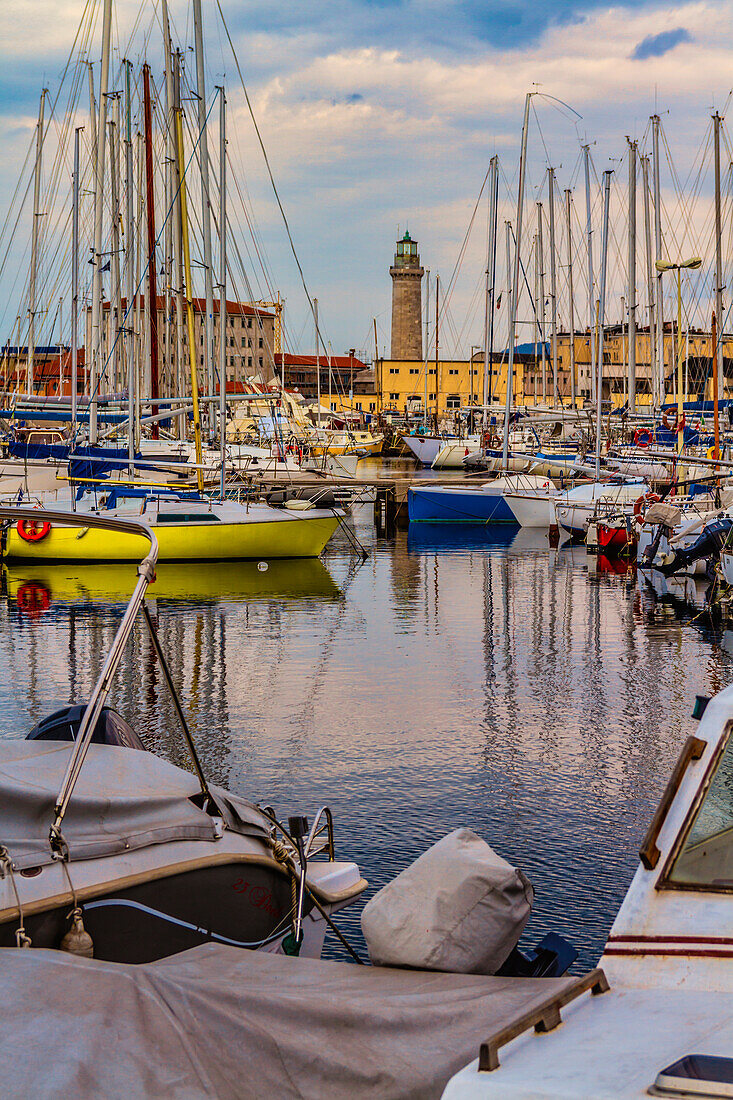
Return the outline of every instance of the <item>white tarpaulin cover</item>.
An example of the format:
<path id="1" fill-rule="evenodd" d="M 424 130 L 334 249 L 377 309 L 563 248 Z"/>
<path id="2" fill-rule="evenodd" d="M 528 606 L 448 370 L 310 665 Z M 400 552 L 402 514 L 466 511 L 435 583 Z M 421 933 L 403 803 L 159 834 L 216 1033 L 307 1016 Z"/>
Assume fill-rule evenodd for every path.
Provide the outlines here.
<path id="1" fill-rule="evenodd" d="M 201 791 L 196 777 L 150 753 L 127 748 L 91 744 L 61 827 L 71 860 L 95 858 L 154 844 L 183 839 L 214 840 L 215 832 L 211 817 L 189 800 Z M 7 847 L 15 869 L 46 865 L 53 860 L 48 838 L 55 802 L 74 743 L 37 740 L 0 741 L 0 844 Z M 222 807 L 228 825 L 238 831 L 247 831 L 236 823 L 247 816 L 248 803 L 227 796 L 230 802 Z M 251 821 L 264 821 L 254 807 L 249 807 Z"/>
<path id="2" fill-rule="evenodd" d="M 534 892 L 527 878 L 498 855 L 470 829 L 460 828 L 441 839 L 367 902 L 360 919 L 372 962 L 382 966 L 398 966 L 463 973 L 494 974 L 513 950 L 530 915 Z"/>
<path id="3" fill-rule="evenodd" d="M 574 978 L 526 979 L 416 972 L 296 958 L 209 944 L 155 963 L 133 966 L 83 959 L 52 950 L 0 949 L 5 1057 L 2 1072 L 2 1100 L 56 1100 L 60 1097 L 101 1098 L 108 1100 L 368 1100 L 437 1100 L 452 1074 L 478 1056 L 479 1044 L 496 1030 L 574 982 Z"/>

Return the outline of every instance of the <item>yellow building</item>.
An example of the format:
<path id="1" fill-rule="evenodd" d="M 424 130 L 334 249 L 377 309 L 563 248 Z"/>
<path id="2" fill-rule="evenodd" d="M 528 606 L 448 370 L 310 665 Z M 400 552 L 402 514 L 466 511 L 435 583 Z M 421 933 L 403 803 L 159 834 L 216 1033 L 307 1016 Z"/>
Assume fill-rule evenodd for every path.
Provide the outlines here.
<path id="1" fill-rule="evenodd" d="M 483 403 L 484 362 L 481 354 L 470 360 L 438 360 L 420 361 L 389 359 L 377 359 L 375 371 L 376 386 L 382 412 L 403 415 L 407 413 L 423 414 L 426 407 L 428 417 L 450 418 L 462 407 Z M 506 400 L 506 364 L 497 356 L 492 364 L 490 389 L 494 402 L 504 404 Z M 515 358 L 514 400 L 523 403 L 524 373 L 526 356 L 521 354 Z"/>

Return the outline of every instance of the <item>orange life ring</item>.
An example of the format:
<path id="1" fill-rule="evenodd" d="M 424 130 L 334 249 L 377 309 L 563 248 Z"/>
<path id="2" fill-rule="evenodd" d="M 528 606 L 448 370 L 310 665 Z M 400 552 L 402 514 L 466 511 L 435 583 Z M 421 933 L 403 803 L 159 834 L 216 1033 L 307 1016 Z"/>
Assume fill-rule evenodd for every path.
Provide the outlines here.
<path id="1" fill-rule="evenodd" d="M 661 502 L 661 497 L 653 492 L 648 492 L 640 496 L 635 502 L 633 510 L 634 517 L 643 523 L 644 519 L 642 515 L 642 511 L 645 513 L 647 507 L 656 502 Z"/>
<path id="2" fill-rule="evenodd" d="M 637 447 L 648 448 L 653 441 L 653 434 L 649 428 L 640 428 L 635 432 L 634 439 L 634 443 Z"/>
<path id="3" fill-rule="evenodd" d="M 682 416 L 678 419 L 676 415 L 672 424 L 668 421 L 670 413 L 666 412 L 662 415 L 661 420 L 662 425 L 667 431 L 674 432 L 678 432 L 684 430 L 685 424 L 685 416 L 683 411 Z"/>
<path id="4" fill-rule="evenodd" d="M 20 612 L 30 618 L 35 618 L 49 610 L 51 600 L 49 591 L 44 585 L 38 582 L 27 582 L 19 587 L 16 597 L 16 602 Z"/>
<path id="5" fill-rule="evenodd" d="M 24 541 L 31 543 L 41 541 L 50 533 L 51 527 L 50 523 L 45 521 L 29 520 L 19 520 L 16 526 L 17 532 Z"/>

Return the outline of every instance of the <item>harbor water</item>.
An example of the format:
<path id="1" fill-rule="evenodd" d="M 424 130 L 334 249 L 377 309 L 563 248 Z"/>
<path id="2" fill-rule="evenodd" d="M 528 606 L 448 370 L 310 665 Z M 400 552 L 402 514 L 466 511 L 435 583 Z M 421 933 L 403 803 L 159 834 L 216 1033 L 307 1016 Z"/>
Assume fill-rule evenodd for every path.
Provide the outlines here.
<path id="1" fill-rule="evenodd" d="M 545 533 L 512 528 L 415 526 L 388 539 L 376 539 L 369 506 L 356 509 L 352 524 L 370 554 L 362 563 L 339 531 L 320 561 L 162 566 L 148 598 L 208 776 L 236 792 L 273 805 L 281 818 L 329 805 L 335 814 L 337 854 L 357 861 L 370 884 L 369 896 L 449 830 L 468 825 L 529 876 L 536 890 L 535 910 L 523 940 L 529 945 L 552 928 L 578 947 L 580 967 L 594 964 L 636 866 L 639 844 L 687 732 L 695 695 L 717 692 L 731 680 L 732 659 L 705 623 L 657 602 L 634 573 L 601 572 L 583 548 L 550 549 Z M 0 730 L 3 737 L 22 738 L 37 721 L 62 705 L 87 698 L 134 584 L 136 570 L 114 566 L 50 566 L 3 569 L 0 611 Z M 185 758 L 172 707 L 146 636 L 138 628 L 110 700 L 153 747 L 180 763 Z M 357 906 L 339 918 L 344 931 L 361 946 Z"/>

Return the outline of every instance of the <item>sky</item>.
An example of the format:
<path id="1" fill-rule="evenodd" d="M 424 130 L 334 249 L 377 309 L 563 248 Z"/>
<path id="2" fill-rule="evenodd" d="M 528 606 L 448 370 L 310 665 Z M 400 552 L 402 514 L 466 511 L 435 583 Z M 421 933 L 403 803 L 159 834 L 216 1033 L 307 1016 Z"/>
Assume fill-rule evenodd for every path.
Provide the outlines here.
<path id="1" fill-rule="evenodd" d="M 491 155 L 501 158 L 501 216 L 515 218 L 517 164 L 525 93 L 533 91 L 525 232 L 532 243 L 534 200 L 542 195 L 548 163 L 555 167 L 558 189 L 573 188 L 579 239 L 586 216 L 579 146 L 590 144 L 594 175 L 593 214 L 597 249 L 600 239 L 600 179 L 605 168 L 614 170 L 610 317 L 623 290 L 625 154 L 627 134 L 649 148 L 648 116 L 658 110 L 674 166 L 662 163 L 666 252 L 688 247 L 709 257 L 710 149 L 704 149 L 704 172 L 698 182 L 695 159 L 708 137 L 712 110 L 724 112 L 733 80 L 733 1 L 607 4 L 593 0 L 501 0 L 490 5 L 469 0 L 316 0 L 275 5 L 254 0 L 220 0 L 310 295 L 318 297 L 324 337 L 338 354 L 352 347 L 374 353 L 373 318 L 380 352 L 389 351 L 391 285 L 388 273 L 397 235 L 407 227 L 418 241 L 423 264 L 450 289 L 444 328 L 446 351 L 465 354 L 482 340 L 481 284 L 485 267 L 486 194 L 472 219 Z M 311 351 L 314 337 L 305 292 L 286 235 L 214 0 L 203 0 L 209 91 L 224 80 L 227 89 L 230 162 L 240 188 L 230 203 L 251 285 L 264 295 L 275 289 L 284 296 L 289 350 Z M 0 60 L 0 135 L 5 151 L 0 170 L 0 222 L 4 220 L 33 135 L 41 85 L 56 89 L 85 5 L 99 0 L 4 0 Z M 161 69 L 158 3 L 117 0 L 113 33 L 119 51 Z M 5 340 L 23 299 L 23 255 L 0 273 L 5 310 L 0 337 Z M 174 40 L 186 46 L 193 40 L 187 0 L 170 0 Z M 691 299 L 706 313 L 707 261 Z M 101 26 L 97 25 L 89 56 L 99 58 Z M 31 226 L 27 204 L 21 215 L 18 236 Z M 451 282 L 471 222 L 473 227 L 453 286 Z M 245 225 L 244 206 L 256 235 L 259 255 Z M 726 171 L 731 159 L 725 132 L 723 158 Z M 692 197 L 680 208 L 677 187 Z"/>

